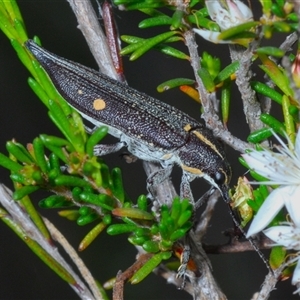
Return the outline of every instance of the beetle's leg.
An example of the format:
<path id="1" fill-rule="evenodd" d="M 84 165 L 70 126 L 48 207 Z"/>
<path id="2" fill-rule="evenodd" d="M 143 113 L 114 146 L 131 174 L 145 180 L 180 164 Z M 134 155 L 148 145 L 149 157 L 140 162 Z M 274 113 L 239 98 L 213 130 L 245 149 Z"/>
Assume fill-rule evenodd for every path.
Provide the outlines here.
<path id="1" fill-rule="evenodd" d="M 200 207 L 205 203 L 207 203 L 207 202 L 209 198 L 216 190 L 216 188 L 215 187 L 211 187 L 207 192 L 198 199 L 195 203 L 195 210 L 196 210 Z"/>
<path id="2" fill-rule="evenodd" d="M 147 189 L 152 197 L 153 198 L 155 199 L 156 197 L 155 187 L 161 183 L 168 178 L 169 178 L 172 170 L 172 166 L 168 166 L 167 168 L 161 169 L 150 174 L 147 179 Z"/>
<path id="3" fill-rule="evenodd" d="M 192 204 L 194 204 L 194 200 L 190 185 L 190 181 L 188 175 L 187 175 L 184 173 L 183 172 L 180 188 L 180 198 L 182 199 L 186 198 L 189 199 Z"/>
<path id="4" fill-rule="evenodd" d="M 94 149 L 94 155 L 97 156 L 101 156 L 112 153 L 116 152 L 123 148 L 125 145 L 125 143 L 123 142 L 118 142 L 114 144 L 100 144 L 95 146 Z"/>
<path id="5" fill-rule="evenodd" d="M 190 259 L 191 255 L 191 253 L 190 246 L 186 243 L 183 248 L 182 251 L 183 249 L 180 259 L 180 263 L 181 263 L 178 269 L 178 271 L 176 277 L 178 278 L 182 278 L 182 283 L 180 287 L 180 289 L 184 289 L 186 281 L 187 271 L 188 263 Z"/>

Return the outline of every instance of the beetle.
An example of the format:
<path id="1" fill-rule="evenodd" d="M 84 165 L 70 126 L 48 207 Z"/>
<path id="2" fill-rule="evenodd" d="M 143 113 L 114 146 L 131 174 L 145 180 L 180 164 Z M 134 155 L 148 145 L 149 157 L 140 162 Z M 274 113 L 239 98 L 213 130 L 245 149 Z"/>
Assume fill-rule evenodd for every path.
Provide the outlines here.
<path id="1" fill-rule="evenodd" d="M 182 186 L 201 176 L 220 191 L 225 201 L 229 202 L 228 186 L 231 178 L 231 168 L 226 158 L 222 144 L 214 138 L 213 133 L 202 124 L 183 112 L 169 105 L 132 88 L 92 69 L 60 57 L 39 46 L 30 39 L 24 44 L 45 70 L 56 88 L 65 100 L 85 118 L 98 127 L 104 125 L 109 127 L 108 133 L 118 138 L 119 142 L 108 150 L 100 147 L 95 147 L 95 154 L 101 155 L 118 150 L 126 146 L 129 152 L 142 160 L 160 163 L 168 175 L 174 164 L 178 164 L 183 169 Z"/>

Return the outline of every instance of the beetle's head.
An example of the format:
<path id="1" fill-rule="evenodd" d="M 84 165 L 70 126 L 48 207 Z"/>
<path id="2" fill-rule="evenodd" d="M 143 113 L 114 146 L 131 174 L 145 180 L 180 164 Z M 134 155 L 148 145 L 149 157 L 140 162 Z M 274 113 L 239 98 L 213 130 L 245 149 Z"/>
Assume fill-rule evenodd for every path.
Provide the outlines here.
<path id="1" fill-rule="evenodd" d="M 231 178 L 232 173 L 231 170 L 230 166 L 227 160 L 225 158 L 220 164 L 213 168 L 209 170 L 207 170 L 207 172 L 203 177 L 219 190 L 223 198 L 227 203 L 230 201 L 229 192 L 229 185 Z"/>
<path id="2" fill-rule="evenodd" d="M 183 170 L 187 173 L 191 175 L 192 178 L 199 177 L 205 178 L 210 184 L 218 189 L 226 202 L 230 202 L 229 193 L 229 185 L 231 178 L 231 169 L 224 152 L 223 145 L 215 139 L 210 130 L 203 128 L 189 130 L 191 134 L 187 143 L 180 149 L 179 154 L 181 161 Z"/>

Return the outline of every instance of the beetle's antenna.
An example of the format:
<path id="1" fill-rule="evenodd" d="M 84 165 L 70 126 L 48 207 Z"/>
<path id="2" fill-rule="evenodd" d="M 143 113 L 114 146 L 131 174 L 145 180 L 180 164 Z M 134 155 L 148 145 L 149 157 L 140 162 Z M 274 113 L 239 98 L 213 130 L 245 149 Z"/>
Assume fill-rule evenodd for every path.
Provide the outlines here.
<path id="1" fill-rule="evenodd" d="M 246 232 L 244 230 L 241 226 L 236 217 L 229 203 L 228 206 L 229 213 L 234 223 L 234 224 L 248 241 L 253 248 L 258 254 L 270 272 L 271 271 L 273 274 L 273 271 L 270 266 L 265 256 L 259 248 L 255 241 L 252 237 L 247 238 L 246 236 Z"/>

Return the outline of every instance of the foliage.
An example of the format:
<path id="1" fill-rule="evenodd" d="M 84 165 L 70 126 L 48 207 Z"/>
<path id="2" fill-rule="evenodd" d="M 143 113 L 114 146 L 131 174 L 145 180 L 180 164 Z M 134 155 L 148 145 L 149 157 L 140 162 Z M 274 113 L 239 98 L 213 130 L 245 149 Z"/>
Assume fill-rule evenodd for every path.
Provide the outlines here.
<path id="1" fill-rule="evenodd" d="M 150 0 L 114 0 L 114 4 L 122 6 L 127 10 L 139 11 L 146 16 L 138 25 L 141 30 L 152 27 L 161 27 L 162 32 L 149 38 L 126 35 L 119 37 L 126 44 L 119 53 L 124 56 L 129 54 L 129 61 L 137 60 L 151 50 L 159 51 L 165 55 L 191 63 L 196 78 L 172 78 L 156 87 L 160 93 L 173 88 L 178 88 L 200 104 L 203 118 L 217 136 L 234 149 L 247 154 L 238 160 L 259 184 L 258 188 L 252 189 L 246 179 L 239 178 L 236 187 L 232 189 L 232 208 L 236 209 L 242 220 L 243 227 L 256 215 L 270 196 L 281 184 L 258 172 L 248 157 L 256 151 L 273 151 L 268 139 L 277 134 L 286 139 L 292 154 L 279 150 L 280 154 L 294 155 L 298 150 L 296 138 L 299 119 L 299 88 L 298 51 L 295 55 L 291 49 L 298 27 L 297 5 L 287 1 L 261 1 L 261 18 L 255 20 L 249 7 L 239 1 L 223 0 L 210 2 L 202 0 L 180 1 Z M 25 209 L 45 239 L 51 240 L 51 235 L 31 201 L 30 195 L 39 190 L 45 190 L 51 194 L 38 202 L 43 209 L 60 208 L 60 215 L 82 226 L 93 223 L 93 229 L 86 234 L 79 246 L 79 251 L 84 251 L 104 229 L 108 235 L 126 234 L 130 243 L 148 255 L 146 261 L 126 278 L 133 284 L 138 283 L 165 261 L 170 261 L 170 257 L 180 256 L 179 276 L 185 277 L 192 272 L 191 278 L 197 277 L 197 259 L 192 255 L 187 258 L 186 241 L 198 230 L 194 218 L 197 206 L 188 199 L 173 198 L 171 202 L 157 204 L 154 199 L 141 195 L 136 199 L 129 199 L 124 186 L 120 168 L 110 168 L 101 157 L 95 156 L 93 147 L 104 143 L 109 127 L 103 126 L 93 131 L 86 129 L 79 113 L 69 106 L 56 89 L 38 62 L 23 45 L 28 39 L 25 23 L 15 1 L 0 1 L 0 28 L 10 41 L 20 60 L 31 74 L 28 84 L 48 110 L 48 116 L 61 132 L 60 137 L 42 134 L 26 147 L 14 140 L 6 142 L 7 155 L 0 153 L 0 165 L 10 171 L 15 190 L 11 197 Z M 231 120 L 232 90 L 234 82 L 240 91 L 246 118 L 249 124 L 250 132 L 245 142 L 231 135 L 228 124 Z M 201 49 L 200 58 L 195 53 L 195 39 L 191 42 L 188 36 L 192 31 L 211 42 L 218 44 L 224 43 L 229 44 L 232 62 L 226 66 L 222 66 L 222 60 Z M 291 269 L 296 260 L 287 261 L 289 253 L 283 247 L 275 246 L 270 257 L 270 267 L 287 277 L 293 276 Z M 70 284 L 76 286 L 76 281 L 70 273 L 38 245 L 33 240 L 29 247 L 61 277 Z M 286 221 L 286 215 L 282 205 L 268 226 L 277 226 Z M 277 34 L 288 36 L 286 42 L 279 47 L 271 45 L 272 38 Z M 254 63 L 259 64 L 260 79 L 254 78 L 251 69 Z M 271 114 L 271 107 L 280 110 L 283 122 Z M 7 224 L 9 212 L 3 208 L 0 215 Z M 188 54 L 180 50 L 175 45 L 187 44 Z M 19 231 L 18 223 L 14 219 L 9 226 Z M 41 45 L 40 38 L 34 37 L 36 44 Z M 292 284 L 300 284 L 294 278 Z M 292 251 L 299 247 L 290 247 Z"/>

